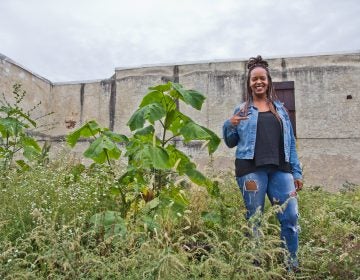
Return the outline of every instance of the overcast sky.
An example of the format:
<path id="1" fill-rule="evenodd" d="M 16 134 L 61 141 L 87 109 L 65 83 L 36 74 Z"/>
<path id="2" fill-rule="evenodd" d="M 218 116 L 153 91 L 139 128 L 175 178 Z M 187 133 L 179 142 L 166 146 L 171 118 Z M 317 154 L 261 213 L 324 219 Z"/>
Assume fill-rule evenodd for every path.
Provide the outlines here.
<path id="1" fill-rule="evenodd" d="M 26 68 L 54 82 L 98 79 L 109 78 L 117 67 L 132 67 L 150 64 L 172 64 L 184 62 L 241 59 L 260 54 L 264 57 L 283 57 L 303 55 L 360 51 L 360 7 L 359 0 L 191 0 L 0 0 L 0 53 L 10 58 Z"/>

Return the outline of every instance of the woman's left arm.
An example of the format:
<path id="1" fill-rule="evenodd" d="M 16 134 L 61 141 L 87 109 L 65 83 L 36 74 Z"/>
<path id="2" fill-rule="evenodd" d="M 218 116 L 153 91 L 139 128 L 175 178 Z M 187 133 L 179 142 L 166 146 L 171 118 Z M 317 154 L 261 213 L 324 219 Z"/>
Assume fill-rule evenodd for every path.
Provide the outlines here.
<path id="1" fill-rule="evenodd" d="M 290 121 L 289 120 L 290 134 L 291 139 L 290 148 L 290 164 L 292 169 L 292 173 L 294 178 L 294 183 L 297 191 L 301 190 L 303 185 L 302 180 L 302 170 L 300 166 L 300 162 L 298 158 L 296 147 L 296 143 L 294 134 L 292 126 Z"/>

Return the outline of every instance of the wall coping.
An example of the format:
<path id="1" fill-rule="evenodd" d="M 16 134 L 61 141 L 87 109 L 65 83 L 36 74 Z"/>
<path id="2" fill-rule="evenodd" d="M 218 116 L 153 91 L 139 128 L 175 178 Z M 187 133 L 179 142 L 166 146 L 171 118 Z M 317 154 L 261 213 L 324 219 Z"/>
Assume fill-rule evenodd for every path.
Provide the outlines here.
<path id="1" fill-rule="evenodd" d="M 180 66 L 183 65 L 205 64 L 214 63 L 218 63 L 225 62 L 223 63 L 236 62 L 245 62 L 250 58 L 232 58 L 228 59 L 221 59 L 203 60 L 191 61 L 173 62 L 154 64 L 144 64 L 133 66 L 126 66 L 116 67 L 114 71 L 128 70 L 145 68 L 158 67 Z M 324 56 L 341 55 L 360 55 L 360 49 L 358 50 L 349 51 L 327 52 L 318 53 L 304 54 L 298 54 L 282 56 L 276 55 L 278 56 L 263 56 L 263 58 L 268 59 L 294 58 L 304 58 Z"/>
<path id="2" fill-rule="evenodd" d="M 53 83 L 49 80 L 38 74 L 28 69 L 20 64 L 16 62 L 10 58 L 0 53 L 0 60 L 2 60 L 12 64 L 18 67 L 39 79 L 51 85 L 53 85 Z"/>
<path id="3" fill-rule="evenodd" d="M 177 66 L 186 65 L 203 64 L 216 63 L 243 62 L 248 60 L 248 58 L 233 58 L 229 59 L 217 59 L 207 60 L 191 61 L 175 62 L 152 64 L 146 64 L 134 66 L 129 66 L 115 67 L 115 71 L 129 70 L 146 68 L 157 67 L 162 67 Z M 111 79 L 114 75 L 108 78 L 103 79 L 81 80 L 75 81 L 53 82 L 34 72 L 30 70 L 8 57 L 0 53 L 0 60 L 2 60 L 12 64 L 22 69 L 41 80 L 53 86 L 60 85 L 70 85 L 79 84 L 86 83 L 84 84 L 95 83 L 99 83 L 105 80 Z M 360 55 L 360 48 L 359 50 L 349 51 L 328 52 L 308 54 L 298 54 L 283 56 L 267 56 L 263 58 L 269 59 L 290 58 L 295 58 L 316 57 L 321 56 L 344 55 Z"/>

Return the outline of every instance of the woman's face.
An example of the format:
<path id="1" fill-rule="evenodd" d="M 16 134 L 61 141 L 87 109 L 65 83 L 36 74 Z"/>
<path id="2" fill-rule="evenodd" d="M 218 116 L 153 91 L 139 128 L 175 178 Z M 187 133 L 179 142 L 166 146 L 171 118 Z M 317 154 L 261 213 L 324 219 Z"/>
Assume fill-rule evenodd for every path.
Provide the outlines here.
<path id="1" fill-rule="evenodd" d="M 251 71 L 250 76 L 250 89 L 251 87 L 253 97 L 262 97 L 266 96 L 266 93 L 268 89 L 268 85 L 269 83 L 266 70 L 264 68 L 260 67 L 256 67 Z"/>

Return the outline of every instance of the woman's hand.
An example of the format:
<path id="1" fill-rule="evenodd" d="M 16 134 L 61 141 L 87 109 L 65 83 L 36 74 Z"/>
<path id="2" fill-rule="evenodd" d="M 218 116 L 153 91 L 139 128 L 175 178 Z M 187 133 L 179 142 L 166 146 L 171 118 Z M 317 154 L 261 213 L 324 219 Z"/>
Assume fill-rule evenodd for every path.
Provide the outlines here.
<path id="1" fill-rule="evenodd" d="M 240 111 L 238 112 L 230 118 L 230 121 L 233 126 L 235 126 L 239 125 L 239 124 L 241 120 L 245 120 L 249 118 L 246 116 L 241 116 L 241 113 L 243 112 Z"/>
<path id="2" fill-rule="evenodd" d="M 302 180 L 298 179 L 296 179 L 294 180 L 295 188 L 297 192 L 301 190 L 303 186 L 303 184 Z"/>

